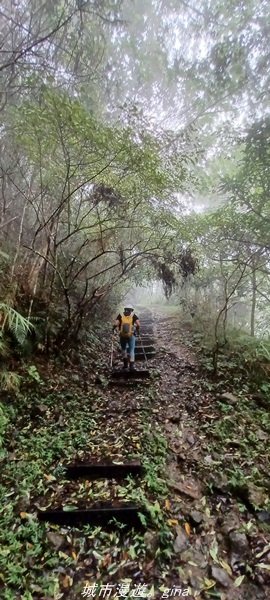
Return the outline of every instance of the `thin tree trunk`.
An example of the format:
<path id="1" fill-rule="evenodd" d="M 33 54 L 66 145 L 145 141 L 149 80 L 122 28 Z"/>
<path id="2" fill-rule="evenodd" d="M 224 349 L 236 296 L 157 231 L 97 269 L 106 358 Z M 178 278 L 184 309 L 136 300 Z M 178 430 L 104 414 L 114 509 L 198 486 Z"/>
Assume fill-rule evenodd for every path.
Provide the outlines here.
<path id="1" fill-rule="evenodd" d="M 25 216 L 26 208 L 26 203 L 25 201 L 23 209 L 22 214 L 20 225 L 19 235 L 18 239 L 17 246 L 13 262 L 11 272 L 11 281 L 13 280 L 14 276 L 15 268 L 16 264 L 21 248 L 21 241 L 22 237 L 24 220 Z"/>
<path id="2" fill-rule="evenodd" d="M 253 260 L 252 277 L 252 299 L 251 312 L 250 329 L 250 333 L 253 338 L 255 335 L 255 322 L 256 302 L 257 297 L 256 290 L 257 286 L 256 275 L 256 270 L 254 265 L 254 261 Z"/>

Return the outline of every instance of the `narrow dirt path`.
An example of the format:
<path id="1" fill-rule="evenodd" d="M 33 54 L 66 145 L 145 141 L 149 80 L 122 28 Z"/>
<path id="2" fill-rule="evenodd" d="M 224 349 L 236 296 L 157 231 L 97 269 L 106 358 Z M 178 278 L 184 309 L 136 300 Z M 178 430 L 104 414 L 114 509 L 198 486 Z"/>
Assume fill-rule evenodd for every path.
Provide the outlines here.
<path id="1" fill-rule="evenodd" d="M 195 597 L 201 598 L 242 599 L 268 599 L 270 560 L 270 541 L 269 528 L 255 518 L 256 503 L 250 502 L 245 486 L 232 485 L 224 473 L 224 466 L 239 464 L 239 456 L 234 449 L 241 445 L 241 440 L 234 440 L 229 448 L 209 436 L 209 424 L 219 421 L 218 403 L 222 396 L 212 391 L 213 385 L 201 371 L 196 354 L 192 348 L 190 331 L 182 327 L 175 316 L 167 316 L 155 310 L 158 353 L 156 360 L 162 372 L 156 402 L 160 405 L 157 418 L 165 433 L 168 443 L 167 469 L 171 514 L 176 520 L 176 537 L 174 548 L 182 576 L 182 582 L 188 582 Z M 220 419 L 238 419 L 237 407 L 234 415 L 230 405 L 227 412 Z M 229 392 L 227 401 L 235 403 L 237 399 Z"/>

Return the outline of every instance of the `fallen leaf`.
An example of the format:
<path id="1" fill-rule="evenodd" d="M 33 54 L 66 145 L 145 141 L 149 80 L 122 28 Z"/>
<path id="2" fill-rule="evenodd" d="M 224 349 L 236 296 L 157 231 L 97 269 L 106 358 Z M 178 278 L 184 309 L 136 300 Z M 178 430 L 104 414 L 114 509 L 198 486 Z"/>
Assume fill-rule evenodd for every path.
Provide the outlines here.
<path id="1" fill-rule="evenodd" d="M 65 553 L 60 550 L 58 553 L 58 554 L 60 558 L 64 558 L 66 560 L 71 558 Z"/>
<path id="2" fill-rule="evenodd" d="M 20 512 L 20 515 L 21 519 L 26 519 L 30 518 L 31 515 L 28 513 L 24 512 Z"/>
<path id="3" fill-rule="evenodd" d="M 49 482 L 56 481 L 56 477 L 52 475 L 48 474 L 50 475 L 45 474 L 44 476 L 47 481 Z"/>
<path id="4" fill-rule="evenodd" d="M 270 547 L 270 544 L 267 544 L 262 551 L 257 554 L 256 553 L 256 558 L 261 558 L 265 553 L 269 551 Z"/>
<path id="5" fill-rule="evenodd" d="M 103 559 L 103 555 L 94 550 L 93 549 L 93 553 L 92 553 L 94 557 L 98 560 L 102 560 Z"/>
<path id="6" fill-rule="evenodd" d="M 233 585 L 235 586 L 233 587 L 239 587 L 242 583 L 245 577 L 245 575 L 242 575 L 238 577 L 237 576 L 236 580 L 235 580 Z"/>
<path id="7" fill-rule="evenodd" d="M 134 560 L 136 557 L 137 556 L 136 553 L 134 546 L 130 546 L 129 551 L 130 557 Z"/>
<path id="8" fill-rule="evenodd" d="M 256 567 L 264 569 L 270 571 L 270 564 L 259 563 L 255 565 Z"/>
<path id="9" fill-rule="evenodd" d="M 231 568 L 227 562 L 222 559 L 218 561 L 220 562 L 219 563 L 230 576 L 232 576 L 232 572 Z"/>
<path id="10" fill-rule="evenodd" d="M 214 561 L 214 562 L 218 563 L 219 562 L 217 558 L 218 548 L 218 546 L 216 542 L 214 541 L 209 551 L 210 555 Z"/>
<path id="11" fill-rule="evenodd" d="M 169 519 L 168 518 L 167 523 L 169 526 L 178 525 L 178 520 L 176 519 Z"/>
<path id="12" fill-rule="evenodd" d="M 102 566 L 105 567 L 111 564 L 111 556 L 108 552 L 108 554 L 106 554 L 102 562 Z M 125 560 L 127 560 L 126 558 Z"/>
<path id="13" fill-rule="evenodd" d="M 73 578 L 68 575 L 65 575 L 62 581 L 62 584 L 65 589 L 70 588 L 72 586 L 73 582 Z"/>
<path id="14" fill-rule="evenodd" d="M 153 566 L 155 562 L 155 559 L 154 559 L 145 566 L 144 567 L 144 571 L 146 572 L 150 570 Z"/>
<path id="15" fill-rule="evenodd" d="M 217 583 L 213 580 L 205 578 L 204 581 L 204 590 L 208 590 L 215 586 L 216 584 Z"/>
<path id="16" fill-rule="evenodd" d="M 165 501 L 165 509 L 169 511 L 171 508 L 171 504 L 169 500 L 167 498 Z"/>
<path id="17" fill-rule="evenodd" d="M 185 530 L 188 536 L 190 536 L 191 530 L 191 528 L 188 522 L 185 522 L 184 526 L 185 528 Z"/>

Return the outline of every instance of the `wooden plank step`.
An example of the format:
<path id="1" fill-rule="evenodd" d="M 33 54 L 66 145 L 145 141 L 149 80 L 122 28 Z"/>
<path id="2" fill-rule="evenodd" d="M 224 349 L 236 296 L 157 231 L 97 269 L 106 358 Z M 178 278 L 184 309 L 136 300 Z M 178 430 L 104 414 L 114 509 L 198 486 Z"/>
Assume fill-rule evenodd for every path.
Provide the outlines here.
<path id="1" fill-rule="evenodd" d="M 149 354 L 151 356 L 156 354 L 156 353 L 155 349 L 154 351 L 147 351 L 142 349 L 144 348 L 138 348 L 136 349 L 135 347 L 135 356 L 138 355 L 142 355 L 147 354 L 145 355 Z"/>
<path id="2" fill-rule="evenodd" d="M 144 336 L 142 334 L 141 338 L 142 342 L 145 346 L 147 344 L 151 345 L 154 345 L 155 341 L 153 337 L 148 335 Z M 138 343 L 138 344 L 140 343 L 139 339 L 137 339 L 136 344 Z"/>
<path id="3" fill-rule="evenodd" d="M 143 348 L 145 352 L 154 352 L 156 351 L 154 346 L 153 345 L 137 344 L 136 343 L 135 351 L 138 350 L 143 352 Z"/>
<path id="4" fill-rule="evenodd" d="M 122 387 L 128 389 L 128 388 L 132 389 L 137 385 L 143 384 L 144 388 L 150 385 L 150 380 L 144 379 L 129 379 L 131 380 L 125 379 L 113 379 L 115 380 L 110 380 L 108 384 L 108 387 Z"/>
<path id="5" fill-rule="evenodd" d="M 118 371 L 114 371 L 110 374 L 111 379 L 145 379 L 149 377 L 150 377 L 150 375 L 149 370 L 141 370 L 137 369 L 139 370 L 129 371 L 120 370 Z"/>
<path id="6" fill-rule="evenodd" d="M 89 480 L 93 480 L 105 478 L 108 479 L 122 479 L 128 475 L 136 476 L 137 475 L 141 476 L 143 472 L 143 469 L 140 461 L 130 461 L 132 462 L 121 464 L 115 464 L 111 462 L 95 463 L 82 463 L 67 465 L 65 477 L 72 479 L 85 478 Z"/>
<path id="7" fill-rule="evenodd" d="M 100 526 L 115 529 L 116 525 L 112 520 L 115 519 L 130 528 L 133 527 L 140 529 L 144 529 L 139 517 L 138 513 L 143 511 L 138 505 L 124 505 L 126 506 L 114 507 L 94 508 L 82 509 L 66 511 L 61 508 L 53 510 L 38 511 L 38 520 L 63 525 L 74 526 L 87 524 L 95 526 Z"/>
<path id="8" fill-rule="evenodd" d="M 151 355 L 152 354 L 156 354 L 156 353 L 155 349 L 153 349 L 149 350 L 142 346 L 140 347 L 135 348 L 135 355 L 138 354 L 147 354 Z"/>

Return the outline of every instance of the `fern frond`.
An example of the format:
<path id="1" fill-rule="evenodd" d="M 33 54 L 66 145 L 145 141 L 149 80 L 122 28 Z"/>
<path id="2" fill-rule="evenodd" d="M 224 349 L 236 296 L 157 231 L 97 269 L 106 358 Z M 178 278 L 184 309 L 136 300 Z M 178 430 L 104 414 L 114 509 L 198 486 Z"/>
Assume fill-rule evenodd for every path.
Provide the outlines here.
<path id="1" fill-rule="evenodd" d="M 18 392 L 19 390 L 21 380 L 21 376 L 20 376 L 16 373 L 12 371 L 2 370 L 0 373 L 0 389 L 7 391 L 11 391 Z"/>
<path id="2" fill-rule="evenodd" d="M 34 325 L 30 321 L 30 320 L 24 317 L 17 311 L 9 305 L 0 301 L 0 314 L 1 312 L 3 317 L 2 321 L 3 323 L 2 328 L 6 324 L 8 328 L 12 333 L 20 345 L 24 343 L 27 335 L 30 331 L 34 329 Z"/>
<path id="3" fill-rule="evenodd" d="M 0 357 L 4 359 L 8 357 L 10 353 L 9 347 L 1 332 L 0 333 Z"/>
<path id="4" fill-rule="evenodd" d="M 3 443 L 3 439 L 7 423 L 8 423 L 8 420 L 5 414 L 4 409 L 0 403 L 0 448 L 2 447 Z"/>

